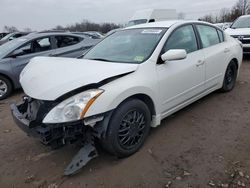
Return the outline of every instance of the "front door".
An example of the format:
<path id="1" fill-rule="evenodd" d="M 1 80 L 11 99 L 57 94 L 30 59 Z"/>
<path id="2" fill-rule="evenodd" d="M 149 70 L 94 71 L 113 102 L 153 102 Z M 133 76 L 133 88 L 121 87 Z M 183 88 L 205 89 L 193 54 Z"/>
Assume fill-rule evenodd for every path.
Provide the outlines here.
<path id="1" fill-rule="evenodd" d="M 162 112 L 163 116 L 166 116 L 181 105 L 184 104 L 197 95 L 201 94 L 204 90 L 205 76 L 205 72 L 204 57 L 203 52 L 199 49 L 195 34 L 194 29 L 192 25 L 187 25 L 180 27 L 173 32 L 168 39 L 163 49 L 163 53 L 169 50 L 174 49 L 185 49 L 188 55 L 186 59 L 180 60 L 168 61 L 162 64 L 157 65 L 157 69 L 159 89 L 159 94 L 160 100 L 162 104 Z"/>

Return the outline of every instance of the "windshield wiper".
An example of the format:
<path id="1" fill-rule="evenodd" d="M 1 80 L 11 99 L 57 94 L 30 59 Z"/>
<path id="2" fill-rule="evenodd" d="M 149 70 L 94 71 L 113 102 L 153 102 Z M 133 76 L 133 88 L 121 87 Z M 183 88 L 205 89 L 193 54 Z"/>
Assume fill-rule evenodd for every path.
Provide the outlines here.
<path id="1" fill-rule="evenodd" d="M 110 62 L 110 60 L 102 58 L 93 58 L 95 59 L 91 59 L 89 60 L 94 60 L 101 61 Z"/>

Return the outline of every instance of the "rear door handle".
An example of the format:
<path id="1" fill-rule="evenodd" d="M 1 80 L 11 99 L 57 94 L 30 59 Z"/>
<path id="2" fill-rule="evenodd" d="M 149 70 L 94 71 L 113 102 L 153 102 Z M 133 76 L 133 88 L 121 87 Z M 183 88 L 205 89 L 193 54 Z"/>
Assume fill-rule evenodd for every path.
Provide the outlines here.
<path id="1" fill-rule="evenodd" d="M 205 64 L 205 61 L 201 60 L 200 59 L 196 65 L 197 67 L 201 66 Z"/>
<path id="2" fill-rule="evenodd" d="M 226 48 L 225 47 L 224 53 L 226 53 L 230 52 L 230 49 Z"/>

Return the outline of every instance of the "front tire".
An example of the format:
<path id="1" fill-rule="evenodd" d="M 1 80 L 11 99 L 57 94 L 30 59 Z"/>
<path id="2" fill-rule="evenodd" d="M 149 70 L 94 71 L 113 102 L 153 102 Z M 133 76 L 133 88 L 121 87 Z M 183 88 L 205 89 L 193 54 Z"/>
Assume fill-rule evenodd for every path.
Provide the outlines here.
<path id="1" fill-rule="evenodd" d="M 230 92 L 235 86 L 238 72 L 237 68 L 237 64 L 233 61 L 231 61 L 228 66 L 226 71 L 223 83 L 223 87 L 221 89 L 222 92 Z"/>
<path id="2" fill-rule="evenodd" d="M 8 97 L 12 92 L 12 85 L 10 81 L 10 80 L 5 77 L 0 75 L 0 100 L 2 100 Z"/>
<path id="3" fill-rule="evenodd" d="M 140 100 L 136 99 L 131 99 L 121 104 L 114 112 L 111 118 L 106 135 L 106 137 L 102 142 L 103 148 L 110 153 L 120 158 L 127 157 L 133 154 L 139 150 L 143 145 L 145 140 L 148 135 L 150 130 L 151 116 L 150 112 L 146 104 Z"/>

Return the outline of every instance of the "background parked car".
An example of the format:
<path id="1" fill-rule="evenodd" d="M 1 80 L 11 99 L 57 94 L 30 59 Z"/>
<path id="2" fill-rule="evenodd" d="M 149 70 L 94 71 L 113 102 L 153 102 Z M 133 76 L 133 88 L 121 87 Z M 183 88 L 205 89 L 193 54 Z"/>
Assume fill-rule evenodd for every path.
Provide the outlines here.
<path id="1" fill-rule="evenodd" d="M 1 39 L 7 35 L 8 34 L 10 33 L 0 33 L 0 39 Z"/>
<path id="2" fill-rule="evenodd" d="M 27 35 L 29 33 L 21 32 L 16 32 L 8 34 L 0 40 L 0 45 L 1 45 L 7 42 L 20 37 Z"/>
<path id="3" fill-rule="evenodd" d="M 25 66 L 31 58 L 38 56 L 51 56 L 68 57 L 75 58 L 81 56 L 85 51 L 93 46 L 100 41 L 81 36 L 68 33 L 35 33 L 14 40 L 0 46 L 0 100 L 5 98 L 10 95 L 13 89 L 16 89 L 21 87 L 19 83 L 19 77 L 20 73 Z"/>
<path id="4" fill-rule="evenodd" d="M 105 37 L 104 36 L 104 35 L 99 32 L 95 31 L 88 31 L 83 33 L 88 34 L 96 37 L 100 39 Z"/>
<path id="5" fill-rule="evenodd" d="M 246 54 L 250 54 L 250 15 L 244 15 L 246 16 L 242 16 L 235 20 L 233 24 L 232 24 L 230 28 L 226 29 L 225 32 L 242 42 L 243 46 L 243 53 Z"/>
<path id="6" fill-rule="evenodd" d="M 223 30 L 224 30 L 230 27 L 232 24 L 231 22 L 226 22 L 224 23 L 215 23 L 214 25 L 222 29 Z"/>
<path id="7" fill-rule="evenodd" d="M 72 34 L 75 34 L 80 35 L 94 39 L 101 39 L 102 37 L 92 34 L 84 32 L 72 32 Z"/>

